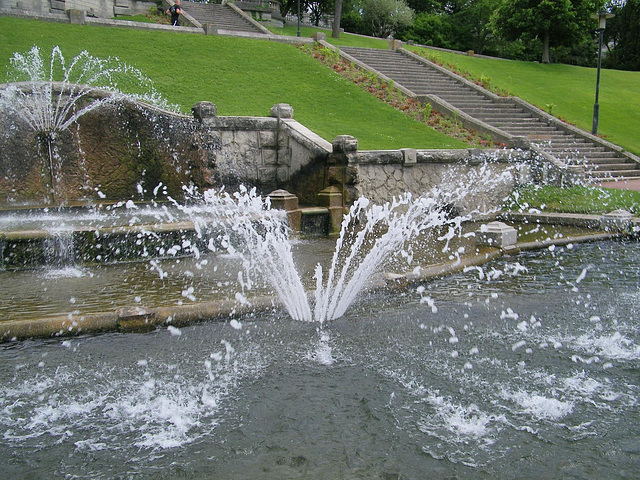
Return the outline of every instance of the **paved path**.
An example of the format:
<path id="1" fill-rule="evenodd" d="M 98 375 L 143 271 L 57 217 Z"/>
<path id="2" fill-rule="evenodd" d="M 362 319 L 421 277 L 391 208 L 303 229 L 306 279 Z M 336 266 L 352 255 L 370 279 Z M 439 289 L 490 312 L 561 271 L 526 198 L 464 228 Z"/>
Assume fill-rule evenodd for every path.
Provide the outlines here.
<path id="1" fill-rule="evenodd" d="M 622 189 L 636 191 L 640 191 L 640 179 L 634 180 L 626 180 L 615 182 L 616 181 L 610 182 L 604 182 L 597 185 L 605 188 Z"/>

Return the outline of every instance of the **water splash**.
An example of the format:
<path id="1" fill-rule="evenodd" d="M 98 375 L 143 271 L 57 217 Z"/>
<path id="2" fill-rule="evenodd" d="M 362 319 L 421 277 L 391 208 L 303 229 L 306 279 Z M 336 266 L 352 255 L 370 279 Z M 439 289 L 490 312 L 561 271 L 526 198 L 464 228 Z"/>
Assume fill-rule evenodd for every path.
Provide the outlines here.
<path id="1" fill-rule="evenodd" d="M 166 109 L 175 109 L 155 89 L 151 80 L 139 70 L 111 57 L 104 59 L 91 56 L 86 50 L 77 55 L 68 64 L 58 46 L 52 48 L 49 64 L 46 63 L 38 47 L 34 46 L 25 54 L 17 53 L 11 58 L 8 76 L 11 83 L 0 90 L 0 106 L 15 113 L 21 118 L 36 132 L 52 133 L 66 130 L 83 115 L 107 103 L 113 103 L 124 98 L 139 100 Z"/>
<path id="2" fill-rule="evenodd" d="M 269 199 L 264 200 L 256 194 L 255 189 L 249 190 L 245 187 L 233 194 L 222 191 L 210 191 L 205 194 L 205 200 L 217 216 L 216 222 L 227 229 L 219 239 L 218 245 L 229 253 L 241 256 L 246 276 L 239 276 L 243 289 L 252 287 L 250 279 L 255 273 L 263 276 L 275 290 L 280 301 L 294 320 L 324 322 L 340 318 L 379 269 L 390 259 L 397 256 L 410 264 L 413 257 L 412 247 L 409 243 L 425 231 L 433 231 L 445 227 L 446 233 L 437 239 L 444 243 L 443 251 L 448 251 L 450 241 L 461 234 L 462 224 L 476 214 L 486 214 L 489 210 L 484 204 L 474 209 L 465 208 L 466 214 L 454 214 L 467 198 L 503 185 L 513 179 L 508 169 L 496 176 L 485 164 L 469 175 L 465 181 L 445 178 L 442 187 L 436 187 L 426 194 L 416 197 L 408 192 L 382 205 L 373 204 L 364 197 L 359 198 L 344 216 L 330 267 L 326 277 L 320 264 L 316 266 L 314 278 L 316 282 L 313 308 L 311 308 L 302 282 L 294 264 L 284 212 L 271 210 Z"/>
<path id="3" fill-rule="evenodd" d="M 16 52 L 11 59 L 8 74 L 9 83 L 0 88 L 0 111 L 3 115 L 19 117 L 36 134 L 45 166 L 49 203 L 55 203 L 56 166 L 62 161 L 55 147 L 55 142 L 59 133 L 66 130 L 83 116 L 104 105 L 126 100 L 137 100 L 165 109 L 176 110 L 175 106 L 170 105 L 155 89 L 151 80 L 139 70 L 111 57 L 104 59 L 91 56 L 86 50 L 77 55 L 68 64 L 58 46 L 53 47 L 47 64 L 39 48 L 35 45 L 25 54 Z"/>

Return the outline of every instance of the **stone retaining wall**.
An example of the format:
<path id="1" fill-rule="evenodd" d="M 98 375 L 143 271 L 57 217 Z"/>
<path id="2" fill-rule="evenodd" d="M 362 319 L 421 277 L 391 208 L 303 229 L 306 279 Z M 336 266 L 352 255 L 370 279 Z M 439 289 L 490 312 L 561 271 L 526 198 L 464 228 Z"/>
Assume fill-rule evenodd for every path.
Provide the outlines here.
<path id="1" fill-rule="evenodd" d="M 117 15 L 134 15 L 144 13 L 148 13 L 152 8 L 156 8 L 156 3 L 147 1 L 137 0 L 22 0 L 0 0 L 0 9 L 4 9 L 17 12 L 29 12 L 30 14 L 41 15 L 53 14 L 58 13 L 63 14 L 69 10 L 75 10 L 84 12 L 86 16 L 104 18 L 111 18 Z"/>
<path id="2" fill-rule="evenodd" d="M 462 213 L 474 210 L 489 211 L 500 207 L 507 196 L 519 185 L 534 182 L 534 172 L 528 152 L 519 150 L 422 150 L 406 149 L 386 151 L 357 151 L 357 139 L 347 136 L 335 138 L 327 169 L 329 185 L 343 186 L 346 205 L 362 195 L 376 203 L 383 203 L 406 192 L 421 195 L 435 187 L 450 191 L 461 188 L 467 191 L 463 204 L 453 206 Z"/>
<path id="3" fill-rule="evenodd" d="M 104 202 L 182 199 L 190 186 L 202 189 L 224 186 L 228 190 L 234 190 L 241 184 L 257 187 L 259 193 L 266 195 L 277 189 L 287 190 L 297 196 L 301 206 L 317 206 L 319 193 L 328 186 L 338 187 L 346 205 L 363 195 L 380 204 L 406 191 L 420 195 L 438 185 L 448 189 L 458 188 L 483 169 L 489 169 L 495 179 L 508 169 L 511 176 L 497 190 L 479 189 L 468 197 L 469 206 L 456 206 L 462 210 L 484 206 L 492 208 L 500 204 L 516 185 L 533 181 L 528 152 L 512 150 L 488 151 L 475 149 L 461 150 L 427 150 L 359 151 L 357 139 L 340 135 L 331 144 L 293 119 L 293 109 L 287 104 L 274 104 L 268 117 L 236 117 L 218 116 L 216 106 L 209 102 L 199 102 L 192 109 L 193 116 L 177 114 L 136 102 L 107 103 L 85 115 L 68 129 L 55 134 L 53 162 L 46 156 L 41 134 L 32 130 L 16 116 L 0 115 L 0 204 L 1 209 Z"/>

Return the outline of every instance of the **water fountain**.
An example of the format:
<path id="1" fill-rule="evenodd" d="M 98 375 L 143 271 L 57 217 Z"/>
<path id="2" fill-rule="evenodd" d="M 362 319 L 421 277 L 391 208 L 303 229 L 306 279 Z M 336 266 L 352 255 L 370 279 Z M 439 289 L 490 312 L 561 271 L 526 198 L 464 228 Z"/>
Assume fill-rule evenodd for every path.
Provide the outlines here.
<path id="1" fill-rule="evenodd" d="M 114 59 L 102 59 L 91 56 L 87 51 L 80 52 L 68 65 L 57 45 L 52 50 L 49 65 L 45 62 L 38 47 L 34 46 L 27 54 L 15 53 L 11 61 L 13 71 L 10 84 L 0 90 L 0 107 L 4 113 L 25 122 L 37 137 L 43 164 L 43 175 L 46 186 L 46 201 L 50 204 L 56 204 L 55 192 L 59 189 L 60 165 L 62 161 L 55 140 L 86 114 L 107 104 L 112 104 L 128 99 L 139 99 L 165 108 L 169 105 L 154 90 L 151 81 L 138 70 Z M 138 89 L 139 93 L 123 94 L 122 87 Z"/>
<path id="2" fill-rule="evenodd" d="M 414 273 L 428 244 L 454 264 L 475 245 L 463 222 L 486 210 L 460 207 L 471 189 L 489 189 L 503 180 L 480 173 L 463 184 L 457 179 L 418 198 L 406 194 L 380 206 L 359 198 L 346 215 L 337 241 L 290 239 L 283 215 L 250 188 L 236 192 L 208 191 L 199 202 L 160 207 L 157 213 L 164 221 L 187 217 L 194 221 L 195 239 L 182 238 L 160 247 L 170 260 L 149 257 L 144 263 L 116 266 L 122 274 L 99 288 L 106 296 L 128 295 L 133 305 L 145 306 L 144 289 L 137 280 L 157 284 L 172 303 L 196 302 L 206 289 L 243 305 L 253 302 L 252 293 L 273 293 L 279 298 L 264 309 L 227 317 L 228 321 L 182 326 L 169 318 L 167 328 L 124 335 L 118 333 L 7 343 L 0 346 L 1 467 L 7 478 L 52 476 L 106 478 L 383 478 L 633 478 L 637 475 L 640 336 L 636 315 L 640 299 L 637 244 L 621 242 L 558 246 L 465 269 L 456 275 L 425 281 L 418 276 L 403 289 L 368 288 L 382 270 Z M 74 276 L 54 271 L 16 272 L 10 295 L 38 297 L 50 289 L 65 302 L 69 317 L 77 316 L 83 301 L 70 284 Z M 110 267 L 78 267 L 76 273 L 83 284 Z"/>

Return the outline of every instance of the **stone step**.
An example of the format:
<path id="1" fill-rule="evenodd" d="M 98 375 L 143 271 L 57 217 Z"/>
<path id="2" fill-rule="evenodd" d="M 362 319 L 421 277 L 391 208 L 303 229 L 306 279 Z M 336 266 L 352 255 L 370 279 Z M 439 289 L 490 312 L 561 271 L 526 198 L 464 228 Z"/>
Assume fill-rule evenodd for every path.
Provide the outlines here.
<path id="1" fill-rule="evenodd" d="M 428 94 L 437 96 L 466 114 L 515 136 L 528 137 L 545 152 L 563 161 L 574 161 L 588 165 L 592 176 L 599 178 L 617 178 L 640 177 L 640 167 L 634 163 L 628 163 L 625 159 L 586 139 L 548 124 L 545 120 L 522 108 L 514 102 L 496 103 L 490 96 L 441 71 L 434 67 L 393 51 L 343 46 L 342 50 L 382 73 L 415 94 Z"/>
<path id="2" fill-rule="evenodd" d="M 628 163 L 611 163 L 603 164 L 599 162 L 594 162 L 589 160 L 584 163 L 590 166 L 597 170 L 605 171 L 638 170 L 633 168 L 633 165 Z M 640 170 L 637 171 L 640 173 Z"/>
<path id="3" fill-rule="evenodd" d="M 236 31 L 241 31 L 264 34 L 263 32 L 253 24 L 237 13 L 232 8 L 225 5 L 193 2 L 184 0 L 181 5 L 185 12 L 190 15 L 202 24 L 211 24 L 220 29 Z"/>
<path id="4" fill-rule="evenodd" d="M 522 122 L 531 120 L 531 125 L 539 123 L 539 119 L 533 117 L 531 113 L 522 111 L 516 111 L 507 114 L 503 112 L 489 113 L 485 113 L 476 115 L 477 118 L 488 123 L 502 123 L 508 125 L 512 125 L 516 126 Z"/>
<path id="5" fill-rule="evenodd" d="M 598 146 L 592 144 L 588 144 L 581 146 L 578 153 L 591 156 L 594 158 L 617 158 L 610 153 L 612 152 L 607 152 L 604 147 Z M 558 155 L 568 153 L 570 154 L 575 152 L 568 152 L 566 148 L 558 147 L 551 143 L 549 144 L 540 144 L 540 147 L 544 150 L 553 152 Z"/>
<path id="6" fill-rule="evenodd" d="M 611 178 L 609 177 L 619 178 L 623 177 L 626 179 L 628 179 L 636 177 L 640 177 L 640 170 L 636 169 L 632 170 L 623 170 L 605 171 L 595 169 L 591 170 L 587 170 L 590 176 L 594 177 L 605 178 Z"/>

